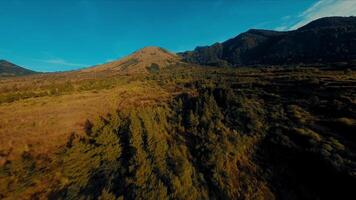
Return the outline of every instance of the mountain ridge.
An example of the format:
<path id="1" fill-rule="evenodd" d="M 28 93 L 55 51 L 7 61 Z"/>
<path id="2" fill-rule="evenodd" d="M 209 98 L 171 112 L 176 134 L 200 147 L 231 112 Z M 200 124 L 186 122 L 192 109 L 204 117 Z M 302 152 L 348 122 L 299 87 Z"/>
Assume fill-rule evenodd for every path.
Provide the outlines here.
<path id="1" fill-rule="evenodd" d="M 277 31 L 269 30 L 251 29 L 233 38 L 221 43 L 216 43 L 210 46 L 198 47 L 192 51 L 183 52 L 178 54 L 182 57 L 184 61 L 203 65 L 220 66 L 234 66 L 259 65 L 279 65 L 309 63 L 321 63 L 344 62 L 353 63 L 356 58 L 356 17 L 328 17 L 318 19 L 298 29 L 291 31 Z"/>
<path id="2" fill-rule="evenodd" d="M 3 59 L 0 59 L 0 77 L 7 77 L 20 76 L 33 74 L 37 73 L 37 72 L 21 67 L 15 64 Z"/>

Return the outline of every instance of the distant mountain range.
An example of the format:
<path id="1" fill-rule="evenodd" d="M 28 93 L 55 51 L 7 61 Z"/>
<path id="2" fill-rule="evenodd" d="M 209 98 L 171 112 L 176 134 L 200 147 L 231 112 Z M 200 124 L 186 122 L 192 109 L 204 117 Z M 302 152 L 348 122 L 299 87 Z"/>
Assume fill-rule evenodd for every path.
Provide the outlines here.
<path id="1" fill-rule="evenodd" d="M 148 47 L 141 49 L 122 59 L 88 68 L 78 71 L 85 72 L 96 72 L 123 73 L 130 74 L 138 72 L 151 72 L 158 71 L 164 67 L 176 65 L 178 63 L 187 62 L 201 65 L 220 66 L 230 66 L 234 67 L 243 66 L 276 65 L 307 65 L 311 64 L 315 65 L 336 64 L 339 66 L 352 67 L 356 67 L 356 17 L 326 17 L 314 21 L 296 30 L 290 31 L 277 31 L 252 29 L 233 38 L 221 43 L 216 43 L 210 46 L 198 47 L 194 50 L 176 54 L 167 51 L 159 47 Z M 5 60 L 0 60 L 0 77 L 9 76 L 19 76 L 33 74 L 37 72 L 20 67 Z"/>
<path id="2" fill-rule="evenodd" d="M 9 76 L 10 77 L 15 76 L 19 76 L 26 75 L 35 74 L 36 72 L 16 65 L 12 63 L 5 60 L 0 60 L 0 77 L 5 77 Z"/>
<path id="3" fill-rule="evenodd" d="M 338 63 L 342 62 L 346 65 L 356 63 L 356 17 L 326 17 L 314 21 L 296 30 L 280 32 L 281 31 L 260 30 L 252 29 L 222 43 L 216 43 L 210 46 L 198 47 L 194 50 L 178 54 L 183 57 L 184 61 L 203 65 L 222 66 L 270 65 L 300 64 L 331 63 Z"/>

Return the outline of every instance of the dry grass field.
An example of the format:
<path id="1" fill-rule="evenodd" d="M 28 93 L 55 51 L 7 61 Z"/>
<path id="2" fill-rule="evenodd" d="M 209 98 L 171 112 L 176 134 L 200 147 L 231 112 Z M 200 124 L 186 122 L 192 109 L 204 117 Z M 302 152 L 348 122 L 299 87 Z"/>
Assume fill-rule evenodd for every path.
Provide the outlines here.
<path id="1" fill-rule="evenodd" d="M 34 149 L 35 152 L 42 153 L 51 151 L 64 143 L 71 132 L 83 133 L 83 124 L 87 119 L 92 120 L 113 110 L 133 106 L 151 104 L 156 102 L 165 101 L 170 95 L 166 90 L 158 86 L 156 82 L 152 81 L 146 81 L 143 74 L 129 75 L 119 74 L 105 70 L 100 72 L 94 71 L 85 72 L 81 71 L 43 74 L 17 78 L 6 78 L 0 79 L 0 150 L 1 154 L 0 163 L 5 162 L 4 158 L 11 159 L 30 149 Z"/>
<path id="2" fill-rule="evenodd" d="M 146 104 L 157 101 L 160 101 L 168 97 L 168 94 L 160 88 L 148 85 L 138 81 L 134 82 L 114 87 L 115 88 L 96 91 L 73 92 L 72 94 L 67 94 L 56 96 L 47 96 L 20 100 L 10 103 L 4 103 L 0 105 L 0 141 L 1 151 L 6 152 L 11 151 L 11 155 L 18 155 L 31 147 L 35 147 L 36 151 L 45 152 L 61 145 L 66 141 L 68 135 L 73 132 L 82 133 L 83 129 L 83 125 L 86 119 L 94 120 L 94 118 L 108 113 L 112 110 L 123 107 Z"/>

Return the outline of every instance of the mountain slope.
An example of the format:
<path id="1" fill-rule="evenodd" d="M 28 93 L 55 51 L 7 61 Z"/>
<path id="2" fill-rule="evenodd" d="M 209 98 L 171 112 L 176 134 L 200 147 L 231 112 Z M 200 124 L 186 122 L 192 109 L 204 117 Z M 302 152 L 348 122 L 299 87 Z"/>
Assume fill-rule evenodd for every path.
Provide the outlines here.
<path id="1" fill-rule="evenodd" d="M 356 58 L 356 17 L 329 17 L 319 19 L 312 22 L 303 27 L 293 31 L 284 32 L 261 30 L 250 30 L 222 43 L 217 43 L 211 46 L 203 47 L 199 47 L 192 51 L 185 52 L 180 54 L 185 61 L 199 64 L 216 66 L 223 65 L 234 66 L 268 64 L 288 64 L 311 63 L 348 62 L 353 62 Z"/>
<path id="2" fill-rule="evenodd" d="M 169 52 L 159 47 L 145 47 L 122 59 L 101 65 L 100 65 L 82 70 L 84 72 L 99 72 L 106 71 L 120 73 L 126 73 L 130 74 L 135 73 L 142 73 L 153 71 L 157 71 L 175 63 L 179 62 L 180 60 L 179 56 Z"/>
<path id="3" fill-rule="evenodd" d="M 356 125 L 356 72 L 340 70 L 318 70 L 314 68 L 290 69 L 244 69 L 193 67 L 166 68 L 155 74 L 121 75 L 80 80 L 76 77 L 63 79 L 62 86 L 59 77 L 48 74 L 16 79 L 16 88 L 0 80 L 0 100 L 6 90 L 10 101 L 0 104 L 0 162 L 0 199 L 291 199 L 348 199 L 355 194 L 356 138 L 354 132 Z M 18 158 L 10 157 L 16 151 L 24 151 Z M 28 85 L 23 83 L 24 79 L 31 79 Z M 25 99 L 16 100 L 21 93 Z"/>
<path id="4" fill-rule="evenodd" d="M 28 75 L 36 73 L 36 72 L 18 66 L 12 63 L 5 60 L 0 60 L 0 77 L 3 76 L 17 76 Z"/>

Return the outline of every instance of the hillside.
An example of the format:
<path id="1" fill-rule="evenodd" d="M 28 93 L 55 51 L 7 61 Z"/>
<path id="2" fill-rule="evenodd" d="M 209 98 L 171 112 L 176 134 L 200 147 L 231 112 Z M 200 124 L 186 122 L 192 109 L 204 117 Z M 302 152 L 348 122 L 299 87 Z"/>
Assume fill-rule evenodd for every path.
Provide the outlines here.
<path id="1" fill-rule="evenodd" d="M 109 76 L 108 73 L 95 77 L 85 73 L 44 74 L 28 78 L 16 78 L 16 88 L 12 84 L 11 79 L 0 82 L 1 90 L 6 91 L 0 104 L 0 136 L 2 165 L 0 169 L 0 198 L 5 199 L 162 199 L 311 199 L 346 198 L 353 195 L 356 184 L 355 168 L 356 164 L 356 149 L 354 131 L 356 124 L 356 75 L 354 71 L 322 70 L 315 68 L 283 69 L 239 69 L 192 67 L 182 64 L 171 68 L 164 67 L 159 72 Z"/>
<path id="2" fill-rule="evenodd" d="M 23 76 L 4 79 L 0 79 L 0 137 L 0 150 L 11 151 L 11 157 L 20 155 L 24 149 L 28 149 L 28 143 L 34 143 L 39 144 L 37 150 L 41 152 L 46 152 L 62 144 L 66 137 L 71 132 L 83 132 L 82 127 L 86 119 L 91 119 L 98 115 L 103 115 L 118 106 L 123 107 L 139 104 L 146 104 L 159 99 L 164 99 L 168 97 L 167 92 L 162 90 L 155 85 L 149 84 L 140 84 L 145 80 L 139 80 L 144 78 L 144 74 L 152 73 L 156 73 L 161 70 L 175 65 L 180 61 L 177 56 L 157 47 L 148 47 L 140 50 L 120 60 L 87 69 L 67 72 L 53 73 L 43 73 L 34 75 L 29 77 Z M 0 164 L 5 161 L 0 155 Z M 20 124 L 18 122 L 21 115 Z M 47 138 L 51 138 L 50 142 Z"/>
<path id="3" fill-rule="evenodd" d="M 0 166 L 4 161 L 1 151 L 11 152 L 10 157 L 17 157 L 28 148 L 28 144 L 37 144 L 36 152 L 46 152 L 51 151 L 61 145 L 66 140 L 66 136 L 72 132 L 83 133 L 82 127 L 85 121 L 103 115 L 113 109 L 150 103 L 165 99 L 169 96 L 168 92 L 144 79 L 147 74 L 156 73 L 167 68 L 171 69 L 180 63 L 179 57 L 157 47 L 146 47 L 120 60 L 98 66 L 75 71 L 51 73 L 42 73 L 31 76 L 24 76 L 0 79 Z"/>
<path id="4" fill-rule="evenodd" d="M 180 54 L 185 61 L 204 65 L 223 66 L 270 65 L 305 64 L 321 64 L 336 63 L 350 67 L 355 66 L 356 54 L 356 17 L 329 17 L 316 20 L 296 30 L 292 31 L 283 32 L 253 29 L 241 34 L 234 38 L 221 43 L 217 43 L 211 46 L 203 47 L 198 47 L 193 51 L 184 52 Z"/>
<path id="5" fill-rule="evenodd" d="M 34 74 L 37 73 L 31 70 L 26 69 L 16 65 L 5 60 L 0 60 L 0 77 L 7 77 L 20 76 Z"/>
<path id="6" fill-rule="evenodd" d="M 159 47 L 146 47 L 139 50 L 128 56 L 116 61 L 93 67 L 82 70 L 84 72 L 102 72 L 104 71 L 114 73 L 127 74 L 138 73 L 157 72 L 162 69 L 176 64 L 180 61 L 180 57 Z"/>

